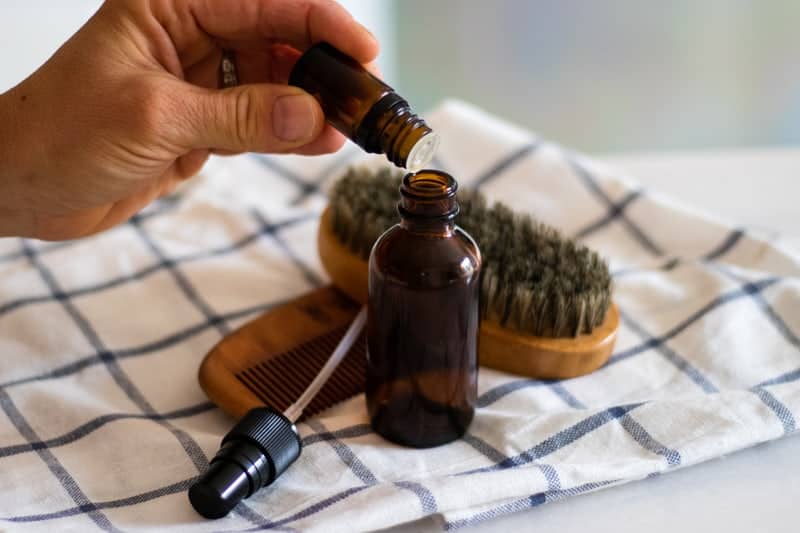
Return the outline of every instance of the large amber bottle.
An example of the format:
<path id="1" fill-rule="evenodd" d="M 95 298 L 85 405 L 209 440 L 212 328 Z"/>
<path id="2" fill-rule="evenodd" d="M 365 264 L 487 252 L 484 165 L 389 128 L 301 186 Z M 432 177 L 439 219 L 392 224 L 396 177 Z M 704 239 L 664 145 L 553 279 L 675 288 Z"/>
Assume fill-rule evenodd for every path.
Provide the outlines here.
<path id="1" fill-rule="evenodd" d="M 385 154 L 395 165 L 415 171 L 425 167 L 431 160 L 439 144 L 439 137 L 426 123 L 413 112 L 407 101 L 353 59 L 326 43 L 319 43 L 307 50 L 296 63 L 291 72 L 289 83 L 305 90 L 319 101 L 328 122 L 338 130 L 368 152 Z"/>
<path id="2" fill-rule="evenodd" d="M 463 435 L 473 418 L 476 396 L 481 256 L 476 243 L 454 223 L 458 212 L 455 179 L 443 172 L 425 170 L 405 177 L 401 186 L 401 200 L 398 206 L 401 222 L 384 233 L 374 245 L 369 263 L 368 346 L 366 396 L 371 423 L 375 431 L 391 441 L 412 447 L 429 447 L 449 442 Z"/>

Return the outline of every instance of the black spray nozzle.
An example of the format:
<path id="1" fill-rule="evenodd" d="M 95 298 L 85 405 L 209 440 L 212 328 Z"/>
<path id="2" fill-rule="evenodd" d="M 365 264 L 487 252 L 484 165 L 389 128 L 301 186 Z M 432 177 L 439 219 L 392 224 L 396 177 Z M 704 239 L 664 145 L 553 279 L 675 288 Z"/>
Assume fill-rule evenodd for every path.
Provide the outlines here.
<path id="1" fill-rule="evenodd" d="M 225 516 L 243 499 L 248 497 L 261 488 L 270 484 L 297 459 L 301 450 L 301 442 L 293 423 L 283 415 L 267 407 L 259 407 L 249 411 L 223 439 L 220 449 L 212 460 L 209 469 L 189 490 L 189 500 L 198 513 L 207 518 L 220 518 Z"/>

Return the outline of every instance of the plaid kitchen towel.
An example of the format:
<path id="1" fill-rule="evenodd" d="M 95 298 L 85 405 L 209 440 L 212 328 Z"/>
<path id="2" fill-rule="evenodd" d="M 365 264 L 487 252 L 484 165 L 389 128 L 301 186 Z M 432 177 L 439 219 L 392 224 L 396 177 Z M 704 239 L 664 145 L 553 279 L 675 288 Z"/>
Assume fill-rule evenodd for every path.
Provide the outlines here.
<path id="1" fill-rule="evenodd" d="M 639 189 L 634 182 L 571 151 L 513 127 L 464 104 L 452 102 L 429 116 L 444 140 L 436 166 L 518 210 L 529 212 L 598 250 L 610 262 L 623 323 L 612 360 L 591 375 L 563 381 L 544 382 L 481 369 L 477 416 L 465 438 L 441 447 L 420 451 L 394 446 L 371 433 L 362 396 L 298 427 L 304 442 L 303 454 L 275 485 L 254 495 L 222 521 L 204 521 L 190 508 L 185 490 L 207 465 L 232 421 L 207 401 L 195 378 L 201 358 L 220 338 L 264 310 L 327 282 L 316 253 L 315 234 L 327 187 L 351 163 L 384 164 L 350 146 L 338 154 L 318 158 L 246 156 L 213 159 L 201 175 L 177 193 L 154 204 L 129 223 L 90 239 L 64 243 L 0 239 L 0 529 L 28 531 L 51 530 L 268 530 L 352 531 L 381 528 L 435 514 L 444 529 L 455 529 L 506 513 L 687 466 L 796 432 L 800 408 L 800 255 L 777 242 L 688 210 Z"/>

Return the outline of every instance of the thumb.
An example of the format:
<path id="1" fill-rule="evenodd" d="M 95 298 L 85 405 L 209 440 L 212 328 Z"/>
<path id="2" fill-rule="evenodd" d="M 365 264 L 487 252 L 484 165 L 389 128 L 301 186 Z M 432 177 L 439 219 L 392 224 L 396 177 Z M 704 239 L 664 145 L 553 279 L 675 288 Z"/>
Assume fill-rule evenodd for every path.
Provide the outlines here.
<path id="1" fill-rule="evenodd" d="M 292 86 L 272 84 L 249 84 L 222 90 L 198 89 L 186 95 L 181 104 L 188 107 L 182 115 L 185 119 L 180 127 L 173 131 L 181 138 L 175 140 L 189 149 L 213 149 L 237 152 L 287 152 L 307 144 L 320 135 L 324 127 L 324 114 L 317 101 L 305 91 Z"/>

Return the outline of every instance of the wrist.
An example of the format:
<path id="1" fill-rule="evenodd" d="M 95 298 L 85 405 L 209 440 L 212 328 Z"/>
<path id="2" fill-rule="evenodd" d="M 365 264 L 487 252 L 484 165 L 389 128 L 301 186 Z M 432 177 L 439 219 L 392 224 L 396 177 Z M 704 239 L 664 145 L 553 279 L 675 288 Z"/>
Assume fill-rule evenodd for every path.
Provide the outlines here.
<path id="1" fill-rule="evenodd" d="M 28 208 L 27 196 L 25 189 L 26 178 L 28 171 L 24 161 L 25 143 L 22 138 L 23 128 L 19 115 L 20 111 L 19 107 L 24 101 L 23 96 L 17 94 L 16 88 L 0 95 L 0 237 L 19 236 L 31 236 L 33 232 L 33 214 Z"/>

